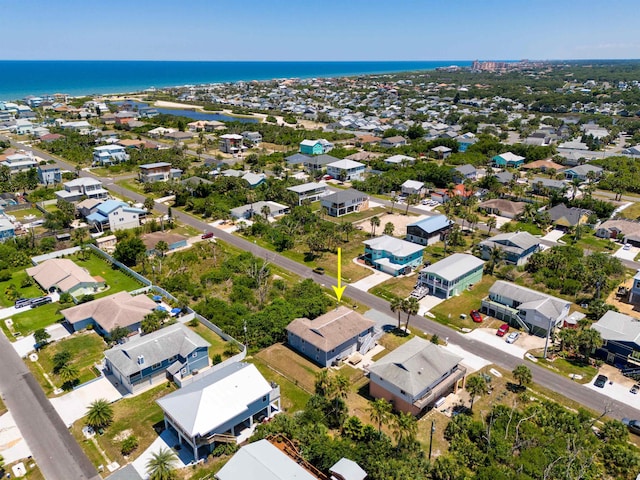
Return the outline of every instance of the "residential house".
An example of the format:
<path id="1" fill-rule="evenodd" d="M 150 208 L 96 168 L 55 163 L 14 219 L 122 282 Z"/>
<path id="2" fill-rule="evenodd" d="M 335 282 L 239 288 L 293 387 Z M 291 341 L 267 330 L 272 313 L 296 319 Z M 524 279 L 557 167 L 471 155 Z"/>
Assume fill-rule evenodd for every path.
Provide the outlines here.
<path id="1" fill-rule="evenodd" d="M 246 172 L 241 178 L 247 182 L 249 187 L 253 189 L 262 184 L 266 181 L 266 175 L 263 173 L 258 174 L 251 172 Z"/>
<path id="2" fill-rule="evenodd" d="M 329 468 L 329 472 L 331 475 L 331 480 L 365 480 L 367 476 L 367 472 L 360 467 L 357 463 L 349 459 L 343 457 L 335 464 Z"/>
<path id="3" fill-rule="evenodd" d="M 512 219 L 515 218 L 524 211 L 526 203 L 524 202 L 518 202 L 502 199 L 490 199 L 478 204 L 478 208 L 484 211 L 488 214 L 496 215 Z"/>
<path id="4" fill-rule="evenodd" d="M 32 169 L 34 169 L 38 166 L 39 158 L 32 155 L 31 152 L 25 153 L 20 152 L 10 155 L 8 155 L 6 159 L 2 164 L 8 168 L 11 175 L 22 172 L 27 172 Z"/>
<path id="5" fill-rule="evenodd" d="M 99 199 L 92 199 L 86 198 L 88 199 L 83 200 L 76 204 L 76 210 L 82 217 L 86 217 L 92 213 L 96 212 L 97 207 L 103 203 L 103 201 Z"/>
<path id="6" fill-rule="evenodd" d="M 595 234 L 597 237 L 617 240 L 637 246 L 640 246 L 640 222 L 623 219 L 614 219 L 612 220 L 607 220 L 600 224 L 596 230 Z"/>
<path id="7" fill-rule="evenodd" d="M 459 184 L 454 186 L 451 190 L 439 189 L 435 190 L 431 192 L 431 200 L 443 204 L 455 197 L 462 197 L 464 200 L 474 195 L 474 191 L 468 190 L 463 184 Z"/>
<path id="8" fill-rule="evenodd" d="M 312 182 L 303 184 L 290 187 L 286 189 L 293 192 L 297 195 L 298 199 L 298 205 L 302 205 L 302 203 L 306 200 L 310 202 L 314 202 L 319 200 L 328 193 L 326 183 L 321 183 Z"/>
<path id="9" fill-rule="evenodd" d="M 473 165 L 469 164 L 464 164 L 466 165 L 461 165 L 454 168 L 453 176 L 455 183 L 462 183 L 465 179 L 476 181 L 478 174 L 477 169 Z"/>
<path id="10" fill-rule="evenodd" d="M 608 363 L 624 368 L 631 368 L 636 369 L 640 368 L 640 320 L 624 314 L 609 310 L 596 322 L 590 327 L 599 332 L 604 344 L 595 351 L 596 356 L 604 360 Z"/>
<path id="11" fill-rule="evenodd" d="M 443 240 L 451 229 L 454 222 L 450 220 L 444 215 L 433 215 L 425 218 L 416 222 L 407 225 L 407 229 L 406 240 L 422 245 L 428 246 Z"/>
<path id="12" fill-rule="evenodd" d="M 110 145 L 104 145 L 94 148 L 93 155 L 93 164 L 98 165 L 107 166 L 123 162 L 129 160 L 130 156 L 127 154 L 124 146 L 116 144 L 112 144 Z"/>
<path id="13" fill-rule="evenodd" d="M 265 212 L 267 218 L 264 220 L 273 219 L 289 213 L 289 207 L 275 202 L 267 201 L 261 201 L 234 208 L 230 210 L 232 218 L 237 219 L 245 219 L 249 220 L 255 217 L 265 217 Z"/>
<path id="14" fill-rule="evenodd" d="M 80 200 L 84 197 L 94 199 L 106 199 L 109 195 L 108 191 L 102 187 L 102 182 L 96 179 L 87 177 L 82 177 L 63 183 L 64 190 L 55 191 L 56 196 L 60 199 L 70 202 L 76 202 Z"/>
<path id="15" fill-rule="evenodd" d="M 549 159 L 543 159 L 530 162 L 522 166 L 522 169 L 531 170 L 538 170 L 544 173 L 548 172 L 552 172 L 554 173 L 565 168 L 564 166 L 553 161 Z"/>
<path id="16" fill-rule="evenodd" d="M 174 250 L 188 246 L 187 237 L 179 234 L 158 231 L 144 234 L 140 237 L 145 245 L 147 255 L 156 255 L 156 246 L 160 241 L 164 241 L 168 246 L 168 251 L 170 252 Z"/>
<path id="17" fill-rule="evenodd" d="M 631 289 L 629 293 L 629 302 L 635 304 L 640 304 L 640 271 L 639 269 L 633 278 L 633 281 Z"/>
<path id="18" fill-rule="evenodd" d="M 413 164 L 416 158 L 404 155 L 397 154 L 384 159 L 384 163 L 392 165 L 402 166 L 404 165 Z"/>
<path id="19" fill-rule="evenodd" d="M 431 149 L 431 151 L 435 153 L 437 158 L 441 159 L 445 159 L 449 157 L 452 153 L 452 149 L 448 147 L 441 145 Z"/>
<path id="20" fill-rule="evenodd" d="M 327 174 L 336 179 L 343 181 L 363 180 L 366 166 L 364 164 L 351 160 L 344 159 L 327 164 Z"/>
<path id="21" fill-rule="evenodd" d="M 386 235 L 364 241 L 365 248 L 364 259 L 366 263 L 383 272 L 396 276 L 410 273 L 416 268 L 422 265 L 423 261 L 423 253 L 424 247 L 417 244 Z"/>
<path id="22" fill-rule="evenodd" d="M 401 136 L 393 136 L 391 137 L 384 138 L 380 141 L 379 145 L 384 148 L 393 148 L 407 145 L 407 140 Z"/>
<path id="23" fill-rule="evenodd" d="M 4 242 L 5 240 L 10 239 L 15 237 L 15 228 L 12 222 L 8 219 L 6 217 L 0 216 L 0 242 Z M 2 210 L 0 207 L 0 211 Z"/>
<path id="24" fill-rule="evenodd" d="M 383 398 L 391 402 L 396 410 L 417 416 L 426 410 L 433 407 L 438 400 L 457 390 L 464 385 L 464 381 L 466 374 L 466 368 L 461 365 L 462 358 L 445 350 L 442 346 L 436 345 L 419 337 L 414 337 L 391 352 L 369 366 L 369 394 L 374 398 Z"/>
<path id="25" fill-rule="evenodd" d="M 324 139 L 319 139 L 317 140 L 303 140 L 299 146 L 299 150 L 301 154 L 311 155 L 315 155 L 326 154 L 334 148 L 334 144 Z"/>
<path id="26" fill-rule="evenodd" d="M 484 260 L 489 260 L 492 256 L 492 249 L 499 249 L 502 253 L 501 260 L 506 263 L 519 266 L 524 265 L 532 254 L 540 250 L 540 240 L 527 232 L 523 231 L 521 232 L 502 233 L 482 241 L 479 244 L 481 255 Z"/>
<path id="27" fill-rule="evenodd" d="M 375 322 L 344 306 L 341 306 L 312 320 L 305 318 L 298 318 L 292 321 L 287 327 L 287 337 L 289 346 L 295 350 L 323 367 L 328 367 L 356 352 L 364 354 L 375 346 L 376 331 L 374 332 Z"/>
<path id="28" fill-rule="evenodd" d="M 582 164 L 570 168 L 564 171 L 565 178 L 569 180 L 577 179 L 583 182 L 588 180 L 592 176 L 594 180 L 601 177 L 603 173 L 603 169 L 597 166 L 588 164 Z"/>
<path id="29" fill-rule="evenodd" d="M 199 374 L 201 370 L 209 367 L 208 349 L 210 344 L 185 325 L 176 323 L 146 335 L 139 336 L 123 344 L 117 345 L 105 352 L 105 369 L 107 374 L 111 375 L 130 393 L 134 393 L 148 386 L 163 380 L 168 377 L 174 379 L 179 385 L 190 376 Z M 194 382 L 190 386 L 195 384 L 200 382 Z"/>
<path id="30" fill-rule="evenodd" d="M 155 163 L 140 165 L 139 180 L 143 183 L 165 182 L 180 178 L 182 173 L 181 169 L 172 168 L 171 164 L 167 162 L 157 162 Z"/>
<path id="31" fill-rule="evenodd" d="M 507 152 L 502 154 L 497 155 L 492 158 L 492 161 L 495 166 L 505 168 L 519 168 L 523 165 L 525 161 L 525 157 L 523 157 L 516 155 L 511 152 Z"/>
<path id="32" fill-rule="evenodd" d="M 558 192 L 560 193 L 567 190 L 568 184 L 563 180 L 559 180 L 542 177 L 535 177 L 531 179 L 531 187 L 534 193 L 546 195 L 551 191 Z"/>
<path id="33" fill-rule="evenodd" d="M 473 133 L 469 133 L 457 136 L 455 139 L 458 144 L 458 152 L 466 152 L 468 148 L 479 141 L 478 140 Z"/>
<path id="34" fill-rule="evenodd" d="M 266 439 L 262 439 L 246 445 L 233 455 L 215 475 L 216 480 L 316 480 L 319 478 L 308 471 L 297 461 L 291 458 L 282 450 L 275 446 Z"/>
<path id="35" fill-rule="evenodd" d="M 94 211 L 85 217 L 89 224 L 94 225 L 97 231 L 102 232 L 107 228 L 114 232 L 125 229 L 138 228 L 141 224 L 141 220 L 148 211 L 130 206 L 126 203 L 116 200 L 106 200 L 92 210 Z"/>
<path id="36" fill-rule="evenodd" d="M 91 124 L 85 120 L 69 122 L 63 122 L 60 127 L 65 130 L 72 130 L 82 135 L 88 135 L 93 128 Z"/>
<path id="37" fill-rule="evenodd" d="M 34 125 L 27 119 L 21 118 L 16 120 L 15 125 L 15 133 L 18 135 L 30 135 L 33 133 Z"/>
<path id="38" fill-rule="evenodd" d="M 234 134 L 225 134 L 220 136 L 220 142 L 219 147 L 220 151 L 230 154 L 237 154 L 242 152 L 246 148 L 242 142 L 243 138 L 242 135 Z"/>
<path id="39" fill-rule="evenodd" d="M 636 156 L 640 156 L 640 145 L 636 145 L 622 150 L 621 154 L 622 153 L 626 155 Z"/>
<path id="40" fill-rule="evenodd" d="M 111 295 L 74 306 L 60 311 L 72 331 L 76 332 L 88 328 L 94 328 L 101 336 L 107 336 L 116 327 L 126 328 L 131 331 L 137 332 L 145 316 L 151 313 L 157 308 L 157 304 L 145 294 L 133 296 L 125 290 Z"/>
<path id="41" fill-rule="evenodd" d="M 592 211 L 575 207 L 568 207 L 563 203 L 561 203 L 548 210 L 549 216 L 552 223 L 558 227 L 570 228 L 579 225 L 586 224 L 590 215 L 592 215 Z"/>
<path id="42" fill-rule="evenodd" d="M 550 331 L 563 324 L 564 319 L 568 316 L 571 302 L 518 285 L 500 280 L 495 282 L 489 290 L 489 295 L 482 300 L 481 311 L 488 315 L 508 323 L 512 326 L 522 328 L 533 334 L 546 337 Z"/>
<path id="43" fill-rule="evenodd" d="M 307 155 L 304 155 L 300 153 L 296 153 L 294 154 L 289 156 L 285 158 L 287 164 L 291 166 L 294 165 L 303 164 L 305 167 L 311 157 Z"/>
<path id="44" fill-rule="evenodd" d="M 424 193 L 425 189 L 424 188 L 424 183 L 419 181 L 411 180 L 406 180 L 401 186 L 401 193 L 406 196 L 411 195 L 418 195 L 421 197 Z"/>
<path id="45" fill-rule="evenodd" d="M 87 270 L 79 266 L 69 259 L 53 258 L 45 261 L 33 267 L 26 269 L 26 273 L 36 281 L 41 288 L 47 292 L 59 291 L 60 292 L 69 293 L 75 297 L 79 297 L 86 294 L 94 294 L 102 289 L 106 287 L 105 280 L 100 277 L 92 277 Z"/>
<path id="46" fill-rule="evenodd" d="M 453 296 L 458 295 L 471 286 L 477 283 L 482 279 L 484 262 L 471 254 L 455 253 L 421 270 L 418 280 L 420 286 L 427 287 L 432 295 L 447 299 Z"/>
<path id="47" fill-rule="evenodd" d="M 502 185 L 508 185 L 512 182 L 516 182 L 519 177 L 518 175 L 507 171 L 502 171 L 493 175 L 494 178 Z"/>
<path id="48" fill-rule="evenodd" d="M 126 125 L 133 121 L 137 120 L 138 114 L 132 111 L 122 110 L 114 114 L 115 120 L 116 125 Z"/>
<path id="49" fill-rule="evenodd" d="M 328 164 L 339 161 L 339 159 L 329 155 L 325 154 L 320 155 L 311 157 L 306 157 L 306 160 L 302 161 L 304 168 L 307 172 L 311 172 L 323 170 Z M 296 157 L 294 155 L 288 158 Z"/>
<path id="50" fill-rule="evenodd" d="M 255 146 L 259 146 L 263 139 L 263 138 L 260 132 L 254 131 L 245 131 L 241 133 L 241 134 L 244 139 L 250 142 Z"/>
<path id="51" fill-rule="evenodd" d="M 242 362 L 235 362 L 215 371 L 180 389 L 160 398 L 156 401 L 164 413 L 165 427 L 177 434 L 179 443 L 191 449 L 196 461 L 212 452 L 217 445 L 230 442 L 239 443 L 249 437 L 253 432 L 254 425 L 280 412 L 280 391 L 278 385 L 267 382 L 254 365 Z"/>
<path id="52" fill-rule="evenodd" d="M 54 184 L 61 183 L 62 177 L 60 168 L 56 165 L 39 165 L 37 169 L 38 179 L 40 183 L 46 185 L 50 185 Z"/>
<path id="53" fill-rule="evenodd" d="M 369 198 L 367 194 L 358 191 L 354 189 L 348 189 L 330 194 L 321 198 L 321 207 L 326 208 L 329 215 L 335 217 L 340 217 L 355 212 L 367 210 L 369 206 Z"/>

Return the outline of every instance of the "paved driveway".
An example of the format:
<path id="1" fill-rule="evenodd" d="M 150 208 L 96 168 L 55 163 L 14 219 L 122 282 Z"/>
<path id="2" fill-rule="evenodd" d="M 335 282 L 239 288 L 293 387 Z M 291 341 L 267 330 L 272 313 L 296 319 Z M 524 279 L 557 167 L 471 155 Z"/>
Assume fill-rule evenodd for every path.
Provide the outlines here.
<path id="1" fill-rule="evenodd" d="M 636 409 L 640 409 L 640 394 L 630 394 L 630 387 L 615 382 L 611 384 L 608 381 L 603 388 L 595 387 L 594 383 L 596 376 L 585 386 L 590 389 L 596 392 L 607 396 L 613 399 L 626 404 Z"/>
<path id="2" fill-rule="evenodd" d="M 179 451 L 173 450 L 173 447 L 179 443 L 177 436 L 168 429 L 165 429 L 151 445 L 136 459 L 132 463 L 132 465 L 141 477 L 145 479 L 149 478 L 146 469 L 146 465 L 152 454 L 157 452 L 161 449 L 170 449 L 174 451 L 178 457 L 178 461 L 173 466 L 179 469 L 183 468 L 194 461 L 193 452 L 190 448 L 183 445 Z"/>
<path id="3" fill-rule="evenodd" d="M 497 337 L 495 329 L 488 329 L 478 328 L 465 335 L 465 337 L 473 339 L 491 346 L 499 350 L 508 354 L 519 358 L 523 358 L 527 350 L 515 344 L 510 344 L 505 341 L 505 337 Z"/>
<path id="4" fill-rule="evenodd" d="M 28 446 L 9 411 L 0 417 L 0 453 L 2 456 L 6 465 L 31 456 L 31 451 Z"/>
<path id="5" fill-rule="evenodd" d="M 561 230 L 557 229 L 552 229 L 549 233 L 542 237 L 542 240 L 545 240 L 557 243 L 560 238 L 565 235 L 565 232 Z"/>
<path id="6" fill-rule="evenodd" d="M 50 399 L 52 404 L 66 425 L 70 427 L 72 423 L 81 418 L 85 415 L 90 404 L 97 399 L 105 399 L 109 402 L 113 402 L 122 398 L 121 394 L 107 378 L 101 377 L 100 379 L 83 385 L 68 393 L 59 397 Z"/>
<path id="7" fill-rule="evenodd" d="M 373 274 L 366 277 L 351 284 L 350 286 L 359 290 L 366 291 L 390 279 L 394 278 L 393 276 L 383 272 L 379 271 L 375 271 Z"/>
<path id="8" fill-rule="evenodd" d="M 26 337 L 21 338 L 12 343 L 13 347 L 20 356 L 20 357 L 24 358 L 31 352 L 35 350 L 35 340 L 33 334 Z M 62 324 L 55 324 L 45 328 L 46 331 L 51 335 L 50 342 L 53 342 L 70 336 L 69 332 Z"/>
<path id="9" fill-rule="evenodd" d="M 626 251 L 622 245 L 612 256 L 625 260 L 629 260 L 633 261 L 640 253 L 640 248 L 638 247 L 632 246 Z"/>

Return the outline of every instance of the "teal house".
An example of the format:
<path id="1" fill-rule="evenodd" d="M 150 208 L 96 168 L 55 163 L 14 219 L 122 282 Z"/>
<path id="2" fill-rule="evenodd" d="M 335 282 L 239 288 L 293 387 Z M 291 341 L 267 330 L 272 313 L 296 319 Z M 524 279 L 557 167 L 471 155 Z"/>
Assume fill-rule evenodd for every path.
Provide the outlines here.
<path id="1" fill-rule="evenodd" d="M 509 168 L 519 168 L 523 165 L 525 161 L 525 157 L 523 157 L 516 155 L 511 152 L 507 152 L 502 154 L 494 156 L 492 159 L 494 165 L 498 167 Z"/>
<path id="2" fill-rule="evenodd" d="M 456 253 L 421 270 L 418 281 L 418 286 L 427 287 L 432 295 L 447 299 L 453 296 L 458 295 L 471 286 L 481 281 L 483 273 L 484 262 L 475 256 L 467 254 Z"/>
<path id="3" fill-rule="evenodd" d="M 316 140 L 303 140 L 300 144 L 299 148 L 301 154 L 312 155 L 319 155 L 327 153 L 333 149 L 334 145 L 330 142 L 324 139 L 320 139 Z"/>
<path id="4" fill-rule="evenodd" d="M 395 276 L 409 273 L 414 269 L 422 265 L 423 261 L 423 254 L 424 246 L 418 245 L 414 243 L 392 237 L 387 235 L 382 236 L 362 242 L 365 244 L 365 252 L 364 259 L 366 263 L 381 271 Z"/>

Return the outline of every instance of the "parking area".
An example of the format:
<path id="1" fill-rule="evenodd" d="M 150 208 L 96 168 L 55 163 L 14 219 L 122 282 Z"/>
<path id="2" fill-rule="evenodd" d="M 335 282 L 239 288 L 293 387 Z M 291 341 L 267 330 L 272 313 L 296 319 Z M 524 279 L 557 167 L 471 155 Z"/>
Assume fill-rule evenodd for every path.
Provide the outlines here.
<path id="1" fill-rule="evenodd" d="M 560 238 L 565 235 L 565 231 L 558 229 L 554 229 L 547 233 L 544 237 L 543 235 L 542 240 L 551 241 L 551 242 L 555 242 L 557 243 Z"/>
<path id="2" fill-rule="evenodd" d="M 512 344 L 506 343 L 506 336 L 500 337 L 496 335 L 496 330 L 492 328 L 478 328 L 465 335 L 468 337 L 491 346 L 506 353 L 519 358 L 524 358 L 525 353 L 529 350 L 543 348 L 545 339 L 521 332 L 519 338 Z"/>
<path id="3" fill-rule="evenodd" d="M 594 383 L 597 376 L 584 386 L 588 388 L 611 398 L 622 402 L 636 409 L 640 409 L 640 393 L 634 394 L 630 392 L 631 385 L 633 385 L 633 380 L 628 379 L 623 383 L 617 383 L 614 379 L 610 378 L 603 388 L 596 387 Z M 606 371 L 602 371 L 606 376 Z"/>
<path id="4" fill-rule="evenodd" d="M 113 402 L 122 398 L 121 394 L 113 384 L 105 377 L 101 377 L 98 379 L 80 386 L 68 393 L 59 397 L 50 399 L 52 404 L 66 425 L 71 427 L 71 424 L 85 415 L 90 404 L 94 401 L 100 399 L 105 399 L 109 402 Z"/>
<path id="5" fill-rule="evenodd" d="M 394 277 L 392 275 L 379 271 L 375 270 L 373 274 L 366 277 L 349 285 L 354 288 L 365 292 L 374 287 Z M 357 258 L 353 261 L 356 262 Z"/>
<path id="6" fill-rule="evenodd" d="M 622 246 L 612 255 L 622 260 L 628 260 L 633 261 L 640 253 L 640 248 L 633 246 L 630 245 L 626 246 Z"/>

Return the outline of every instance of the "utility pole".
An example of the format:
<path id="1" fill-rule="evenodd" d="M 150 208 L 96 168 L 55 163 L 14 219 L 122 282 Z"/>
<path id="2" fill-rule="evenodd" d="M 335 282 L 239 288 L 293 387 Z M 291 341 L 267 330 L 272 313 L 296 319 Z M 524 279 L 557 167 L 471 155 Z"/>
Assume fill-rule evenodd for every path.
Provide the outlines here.
<path id="1" fill-rule="evenodd" d="M 429 452 L 429 458 L 428 456 L 429 462 L 431 461 L 432 453 L 432 447 L 433 435 L 435 431 L 435 422 L 436 421 L 432 420 L 431 430 L 430 433 Z"/>

